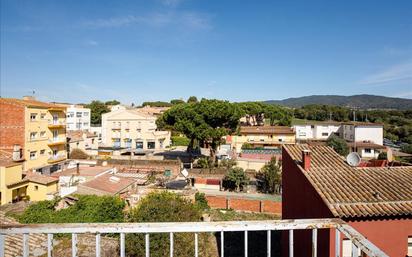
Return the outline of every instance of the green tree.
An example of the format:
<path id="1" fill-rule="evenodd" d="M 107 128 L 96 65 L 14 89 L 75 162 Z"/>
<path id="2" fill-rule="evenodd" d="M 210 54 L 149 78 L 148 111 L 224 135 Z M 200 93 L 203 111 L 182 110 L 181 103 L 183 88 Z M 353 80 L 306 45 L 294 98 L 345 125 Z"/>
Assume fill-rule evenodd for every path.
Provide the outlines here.
<path id="1" fill-rule="evenodd" d="M 333 135 L 327 139 L 327 145 L 331 147 L 339 154 L 343 156 L 346 156 L 349 152 L 349 148 L 345 140 L 341 138 L 336 136 L 337 135 Z"/>
<path id="2" fill-rule="evenodd" d="M 102 102 L 100 101 L 94 100 L 89 104 L 85 105 L 85 107 L 91 109 L 91 124 L 98 125 L 102 124 L 101 123 L 101 115 L 110 111 L 108 107 Z"/>
<path id="3" fill-rule="evenodd" d="M 239 167 L 234 167 L 230 169 L 229 170 L 224 179 L 225 187 L 229 188 L 230 189 L 238 191 L 243 190 L 248 183 L 249 183 L 249 179 L 243 169 Z"/>
<path id="4" fill-rule="evenodd" d="M 196 192 L 195 197 L 195 202 L 201 211 L 202 210 L 206 210 L 210 209 L 210 207 L 206 198 L 205 193 Z"/>
<path id="5" fill-rule="evenodd" d="M 180 99 L 174 99 L 169 102 L 173 105 L 182 104 L 186 102 Z"/>
<path id="6" fill-rule="evenodd" d="M 407 153 L 412 154 L 412 144 L 403 144 L 401 147 L 401 151 Z"/>
<path id="7" fill-rule="evenodd" d="M 190 96 L 187 101 L 187 103 L 197 103 L 198 101 L 197 97 L 195 96 Z"/>
<path id="8" fill-rule="evenodd" d="M 128 215 L 128 222 L 193 222 L 201 220 L 201 211 L 198 205 L 191 202 L 191 201 L 173 193 L 164 191 L 152 193 L 143 198 L 136 207 L 131 210 Z M 174 236 L 174 256 L 194 256 L 194 241 L 193 234 L 175 233 Z M 150 234 L 150 252 L 152 256 L 169 256 L 169 247 L 166 247 L 169 241 L 169 234 L 160 233 L 158 234 Z M 145 239 L 143 234 L 126 234 L 126 248 L 128 256 L 145 256 Z"/>
<path id="9" fill-rule="evenodd" d="M 172 106 L 172 104 L 168 102 L 159 101 L 155 101 L 153 102 L 143 102 L 142 104 L 143 108 L 144 106 L 159 107 L 168 107 Z"/>
<path id="10" fill-rule="evenodd" d="M 121 103 L 119 101 L 115 100 L 109 100 L 111 101 L 107 101 L 106 100 L 105 105 L 111 105 L 111 106 L 115 105 L 119 105 Z"/>
<path id="11" fill-rule="evenodd" d="M 207 143 L 210 147 L 211 158 L 215 163 L 216 152 L 217 148 L 220 144 L 223 136 L 233 133 L 238 126 L 241 113 L 237 105 L 229 103 L 228 101 L 202 99 L 200 102 L 188 104 L 186 103 L 174 105 L 174 106 L 163 114 L 157 121 L 157 125 L 160 127 L 168 127 L 185 135 L 191 140 L 188 146 L 189 153 L 193 149 L 196 143 L 198 144 Z"/>
<path id="12" fill-rule="evenodd" d="M 260 176 L 264 182 L 264 186 L 263 190 L 266 192 L 271 193 L 275 193 L 279 194 L 280 193 L 281 185 L 281 164 L 277 161 L 275 157 L 271 157 L 273 158 L 266 164 L 262 167 Z"/>

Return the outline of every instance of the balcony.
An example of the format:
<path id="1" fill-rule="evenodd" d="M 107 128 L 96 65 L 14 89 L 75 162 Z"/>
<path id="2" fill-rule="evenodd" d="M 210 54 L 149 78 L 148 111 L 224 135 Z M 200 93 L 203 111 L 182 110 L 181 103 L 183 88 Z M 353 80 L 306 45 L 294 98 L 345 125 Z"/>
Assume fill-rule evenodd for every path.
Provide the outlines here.
<path id="1" fill-rule="evenodd" d="M 52 138 L 54 139 L 49 139 L 48 142 L 48 146 L 53 146 L 62 145 L 66 144 L 66 138 Z"/>
<path id="2" fill-rule="evenodd" d="M 52 156 L 48 159 L 48 163 L 54 163 L 65 160 L 66 159 L 66 155 L 64 154 L 58 154 L 53 156 Z"/>
<path id="3" fill-rule="evenodd" d="M 29 256 L 29 237 L 38 234 L 47 234 L 47 250 L 48 256 L 52 256 L 53 252 L 53 235 L 59 233 L 71 234 L 71 248 L 72 256 L 78 256 L 78 234 L 83 234 L 88 233 L 95 234 L 95 251 L 97 257 L 101 256 L 101 234 L 111 233 L 112 234 L 120 234 L 119 238 L 120 242 L 119 253 L 121 257 L 126 257 L 125 242 L 125 235 L 128 233 L 145 234 L 145 249 L 146 257 L 150 256 L 150 234 L 167 233 L 169 236 L 169 242 L 165 242 L 165 247 L 169 247 L 170 257 L 179 250 L 174 248 L 174 235 L 177 233 L 193 233 L 194 241 L 193 246 L 195 257 L 199 257 L 199 233 L 214 233 L 217 239 L 218 250 L 220 257 L 224 257 L 226 247 L 237 247 L 242 249 L 245 257 L 247 257 L 249 253 L 258 250 L 253 248 L 250 239 L 248 239 L 249 233 L 252 239 L 253 237 L 252 233 L 259 231 L 266 233 L 266 246 L 263 250 L 267 252 L 267 256 L 272 256 L 272 241 L 271 233 L 278 231 L 288 231 L 289 239 L 282 248 L 289 249 L 289 257 L 294 256 L 294 236 L 294 231 L 299 230 L 308 230 L 312 231 L 312 253 L 307 256 L 318 256 L 318 230 L 330 229 L 330 232 L 335 234 L 335 242 L 339 242 L 332 247 L 338 254 L 334 255 L 339 257 L 342 249 L 341 238 L 345 237 L 351 241 L 352 248 L 351 253 L 352 257 L 364 256 L 364 254 L 371 257 L 388 257 L 388 256 L 353 228 L 339 219 L 310 219 L 306 220 L 286 220 L 248 221 L 214 222 L 189 222 L 167 223 L 108 223 L 54 224 L 4 225 L 0 226 L 0 256 L 5 255 L 5 248 L 7 237 L 19 235 L 23 235 L 22 250 L 23 256 Z M 235 232 L 243 234 L 243 239 L 235 245 L 225 242 L 225 236 L 227 237 L 231 234 L 226 232 Z M 277 242 L 273 242 L 275 246 Z"/>
<path id="4" fill-rule="evenodd" d="M 59 128 L 64 128 L 66 127 L 66 123 L 64 121 L 60 120 L 49 120 L 48 123 L 48 128 L 52 129 Z"/>

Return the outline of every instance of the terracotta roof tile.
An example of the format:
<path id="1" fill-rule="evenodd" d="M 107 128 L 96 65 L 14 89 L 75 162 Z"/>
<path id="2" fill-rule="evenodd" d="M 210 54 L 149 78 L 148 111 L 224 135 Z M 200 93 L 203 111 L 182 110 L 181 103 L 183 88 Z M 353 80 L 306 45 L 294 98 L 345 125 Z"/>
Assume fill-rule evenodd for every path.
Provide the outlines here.
<path id="1" fill-rule="evenodd" d="M 309 171 L 301 170 L 336 217 L 358 217 L 379 216 L 412 215 L 412 166 L 382 167 L 369 167 L 363 168 L 351 167 L 346 163 L 344 158 L 336 153 L 332 148 L 325 146 L 293 145 L 288 145 L 284 148 L 295 161 L 301 162 L 301 154 L 302 150 L 307 149 L 311 150 L 311 166 Z"/>
<path id="2" fill-rule="evenodd" d="M 282 126 L 244 126 L 240 127 L 240 133 L 243 134 L 295 134 L 294 129 L 290 127 Z"/>
<path id="3" fill-rule="evenodd" d="M 56 108 L 64 110 L 66 107 L 62 105 L 44 102 L 39 101 L 35 100 L 28 100 L 12 98 L 0 98 L 0 102 L 9 103 L 13 103 L 19 105 L 30 107 L 50 108 Z"/>
<path id="4" fill-rule="evenodd" d="M 111 193 L 112 194 L 116 194 L 120 192 L 132 184 L 137 183 L 134 179 L 122 177 L 111 174 L 104 174 L 92 180 L 82 184 L 81 185 L 82 188 L 90 188 L 105 192 Z"/>

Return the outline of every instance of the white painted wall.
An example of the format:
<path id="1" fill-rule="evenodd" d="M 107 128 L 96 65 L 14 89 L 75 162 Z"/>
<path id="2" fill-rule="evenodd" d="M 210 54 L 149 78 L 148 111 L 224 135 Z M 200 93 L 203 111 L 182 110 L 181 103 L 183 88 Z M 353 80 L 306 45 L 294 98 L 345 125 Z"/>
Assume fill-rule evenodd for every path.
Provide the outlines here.
<path id="1" fill-rule="evenodd" d="M 87 108 L 80 107 L 73 105 L 71 105 L 71 106 L 67 108 L 66 115 L 66 129 L 69 130 L 89 130 L 90 128 L 90 120 L 91 110 Z"/>
<path id="2" fill-rule="evenodd" d="M 383 145 L 383 127 L 381 126 L 356 126 L 355 129 L 355 140 L 356 142 L 365 141 L 371 141 L 371 142 L 376 144 Z"/>
<path id="3" fill-rule="evenodd" d="M 305 125 L 295 125 L 293 126 L 296 132 L 296 139 L 299 140 L 311 140 L 309 139 L 318 140 L 325 140 L 333 133 L 339 132 L 338 131 L 341 125 L 333 124 L 307 124 Z"/>

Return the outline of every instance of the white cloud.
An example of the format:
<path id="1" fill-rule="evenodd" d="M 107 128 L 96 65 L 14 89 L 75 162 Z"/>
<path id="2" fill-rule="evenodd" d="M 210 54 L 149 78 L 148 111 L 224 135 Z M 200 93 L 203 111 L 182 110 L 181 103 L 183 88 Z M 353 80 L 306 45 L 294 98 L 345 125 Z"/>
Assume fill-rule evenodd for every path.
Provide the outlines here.
<path id="1" fill-rule="evenodd" d="M 96 41 L 92 40 L 86 40 L 85 43 L 86 46 L 97 46 L 100 44 Z"/>
<path id="2" fill-rule="evenodd" d="M 404 63 L 400 64 L 388 68 L 378 73 L 370 75 L 366 77 L 360 81 L 360 84 L 369 85 L 376 85 L 385 84 L 402 81 L 407 81 L 411 80 L 412 83 L 412 61 Z"/>
<path id="3" fill-rule="evenodd" d="M 140 16 L 136 15 L 132 15 L 106 18 L 88 21 L 83 23 L 82 25 L 91 28 L 113 28 L 130 26 L 137 25 L 143 25 L 159 27 L 172 26 L 182 27 L 196 29 L 208 29 L 212 28 L 210 21 L 210 17 L 204 14 L 193 12 L 177 12 L 173 11 L 171 12 L 158 12 Z"/>

